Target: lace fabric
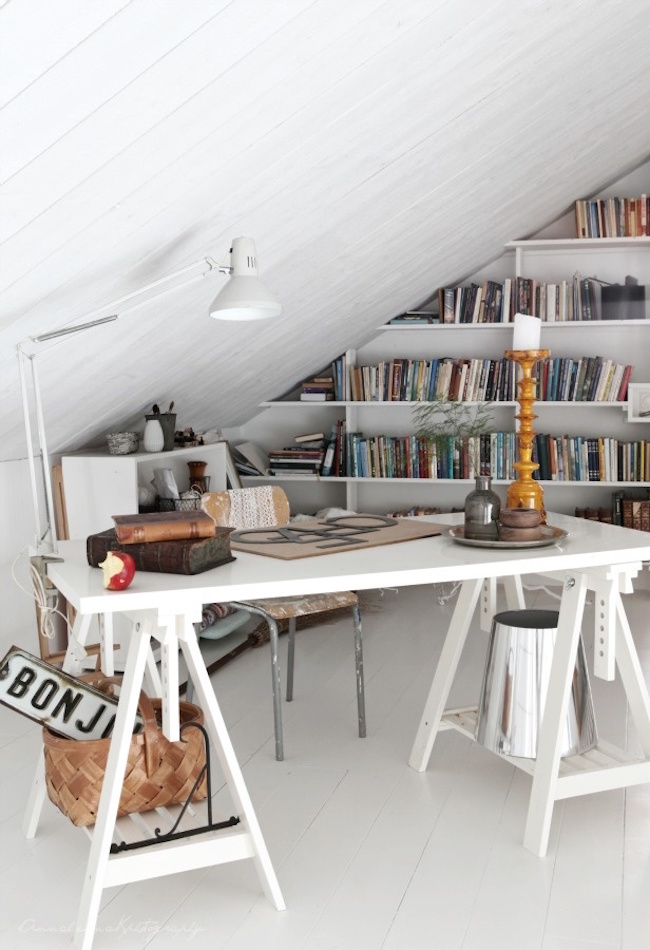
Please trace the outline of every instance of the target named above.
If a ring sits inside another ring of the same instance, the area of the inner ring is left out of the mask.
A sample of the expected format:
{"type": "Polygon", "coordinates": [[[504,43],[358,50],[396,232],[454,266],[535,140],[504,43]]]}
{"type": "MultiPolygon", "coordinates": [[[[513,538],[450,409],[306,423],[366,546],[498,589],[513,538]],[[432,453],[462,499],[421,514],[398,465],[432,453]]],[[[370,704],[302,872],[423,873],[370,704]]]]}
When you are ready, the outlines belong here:
{"type": "Polygon", "coordinates": [[[262,486],[250,489],[229,491],[230,505],[229,526],[238,529],[246,529],[260,527],[268,527],[276,525],[278,521],[274,506],[272,486],[262,486]]]}

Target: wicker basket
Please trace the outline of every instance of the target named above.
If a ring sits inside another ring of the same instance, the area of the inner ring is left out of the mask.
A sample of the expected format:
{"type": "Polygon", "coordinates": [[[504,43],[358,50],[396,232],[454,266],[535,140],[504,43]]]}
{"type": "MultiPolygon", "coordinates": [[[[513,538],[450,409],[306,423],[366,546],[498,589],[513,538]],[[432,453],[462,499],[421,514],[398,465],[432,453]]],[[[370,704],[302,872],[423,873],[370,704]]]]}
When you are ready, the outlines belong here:
{"type": "Polygon", "coordinates": [[[119,432],[117,433],[110,433],[106,436],[109,454],[114,455],[125,455],[132,454],[138,451],[139,445],[139,432],[119,432]]]}
{"type": "MultiPolygon", "coordinates": [[[[132,813],[147,811],[160,806],[186,802],[205,765],[205,748],[202,730],[195,728],[185,729],[182,741],[171,742],[162,733],[158,724],[161,714],[161,701],[140,694],[139,709],[145,724],[143,732],[132,736],[117,817],[132,813]]],[[[45,726],[43,733],[46,785],[49,798],[77,827],[95,824],[111,739],[81,740],[67,739],[52,732],[45,726]]],[[[203,724],[202,710],[197,705],[180,701],[181,726],[191,723],[203,724]]],[[[204,800],[208,794],[205,770],[191,801],[204,800]]],[[[91,677],[83,677],[102,689],[111,688],[115,679],[91,677]]]]}
{"type": "Polygon", "coordinates": [[[198,492],[187,497],[183,497],[176,499],[157,498],[157,510],[162,511],[191,511],[200,509],[201,498],[198,492]]]}

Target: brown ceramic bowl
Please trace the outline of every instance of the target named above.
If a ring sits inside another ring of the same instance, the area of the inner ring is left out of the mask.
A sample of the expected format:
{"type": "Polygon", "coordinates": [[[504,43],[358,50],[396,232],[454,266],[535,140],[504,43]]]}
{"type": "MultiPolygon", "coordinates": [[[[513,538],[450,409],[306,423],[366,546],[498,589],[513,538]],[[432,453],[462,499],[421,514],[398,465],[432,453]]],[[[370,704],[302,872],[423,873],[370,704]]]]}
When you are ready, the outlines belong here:
{"type": "Polygon", "coordinates": [[[513,528],[533,528],[538,527],[541,523],[541,515],[540,511],[535,509],[513,508],[506,508],[500,510],[499,520],[502,526],[513,528]]]}
{"type": "Polygon", "coordinates": [[[541,525],[530,527],[508,527],[500,524],[499,529],[499,540],[503,542],[524,542],[541,540],[542,536],[542,532],[541,525]]]}

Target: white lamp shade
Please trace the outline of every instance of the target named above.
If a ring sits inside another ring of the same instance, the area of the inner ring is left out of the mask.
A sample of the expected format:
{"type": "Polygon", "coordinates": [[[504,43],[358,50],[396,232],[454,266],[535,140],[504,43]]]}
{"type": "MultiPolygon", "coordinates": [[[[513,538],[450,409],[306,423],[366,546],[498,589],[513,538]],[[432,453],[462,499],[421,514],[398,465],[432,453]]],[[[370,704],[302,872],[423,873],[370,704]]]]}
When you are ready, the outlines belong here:
{"type": "Polygon", "coordinates": [[[278,299],[263,283],[258,276],[257,262],[254,242],[249,238],[240,238],[233,239],[231,254],[231,276],[210,306],[210,316],[217,319],[236,321],[246,321],[270,318],[281,315],[282,308],[278,299]]]}

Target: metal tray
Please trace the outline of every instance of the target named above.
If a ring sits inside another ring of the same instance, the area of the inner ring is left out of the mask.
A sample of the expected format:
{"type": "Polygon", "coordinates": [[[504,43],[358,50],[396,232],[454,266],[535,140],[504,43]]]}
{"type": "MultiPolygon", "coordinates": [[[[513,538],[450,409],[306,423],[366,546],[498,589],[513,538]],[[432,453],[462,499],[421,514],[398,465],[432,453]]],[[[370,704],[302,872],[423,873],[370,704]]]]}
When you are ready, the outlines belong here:
{"type": "Polygon", "coordinates": [[[524,541],[506,541],[473,539],[464,537],[464,526],[450,527],[448,534],[454,541],[468,546],[497,549],[522,549],[543,547],[552,545],[569,536],[567,531],[550,525],[542,525],[541,530],[543,535],[541,539],[524,541]]]}

